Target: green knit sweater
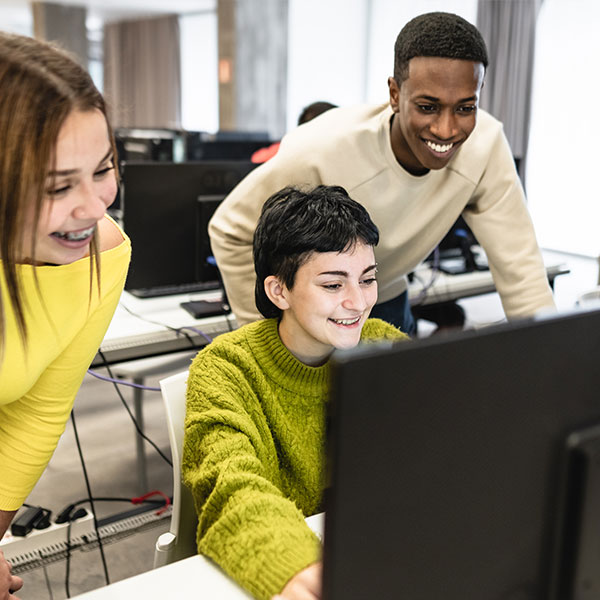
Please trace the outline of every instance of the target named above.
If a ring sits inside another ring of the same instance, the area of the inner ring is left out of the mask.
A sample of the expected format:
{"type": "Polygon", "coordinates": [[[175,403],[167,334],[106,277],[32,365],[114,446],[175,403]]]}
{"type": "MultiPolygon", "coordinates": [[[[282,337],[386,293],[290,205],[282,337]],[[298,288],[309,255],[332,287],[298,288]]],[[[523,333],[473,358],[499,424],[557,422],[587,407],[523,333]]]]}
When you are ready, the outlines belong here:
{"type": "MultiPolygon", "coordinates": [[[[329,365],[310,367],[297,360],[280,341],[276,320],[268,319],[255,322],[217,338],[194,358],[189,374],[182,469],[184,482],[192,490],[199,519],[197,538],[199,552],[211,558],[256,598],[267,599],[280,591],[292,576],[320,558],[320,542],[304,521],[305,517],[323,510],[325,413],[329,382],[329,365]]],[[[405,339],[405,334],[381,320],[369,318],[360,337],[364,340],[405,339]]]]}

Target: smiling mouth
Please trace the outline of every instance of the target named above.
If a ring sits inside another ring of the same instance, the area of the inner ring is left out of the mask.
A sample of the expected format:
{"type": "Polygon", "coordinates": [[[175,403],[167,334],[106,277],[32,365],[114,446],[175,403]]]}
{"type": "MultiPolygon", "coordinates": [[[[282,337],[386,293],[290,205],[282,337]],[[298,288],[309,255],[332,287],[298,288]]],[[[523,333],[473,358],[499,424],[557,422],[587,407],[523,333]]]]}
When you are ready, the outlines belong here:
{"type": "Polygon", "coordinates": [[[358,317],[351,319],[336,319],[330,318],[329,320],[337,324],[346,326],[353,325],[359,322],[359,321],[361,317],[359,315],[358,317]]]}
{"type": "Polygon", "coordinates": [[[94,232],[96,228],[96,224],[87,229],[82,230],[74,232],[59,232],[61,231],[54,232],[50,235],[60,239],[68,241],[81,241],[91,236],[94,232]]]}
{"type": "Polygon", "coordinates": [[[426,145],[431,149],[438,153],[447,153],[452,149],[455,144],[454,143],[444,144],[439,144],[432,142],[428,140],[425,140],[426,145]]]}

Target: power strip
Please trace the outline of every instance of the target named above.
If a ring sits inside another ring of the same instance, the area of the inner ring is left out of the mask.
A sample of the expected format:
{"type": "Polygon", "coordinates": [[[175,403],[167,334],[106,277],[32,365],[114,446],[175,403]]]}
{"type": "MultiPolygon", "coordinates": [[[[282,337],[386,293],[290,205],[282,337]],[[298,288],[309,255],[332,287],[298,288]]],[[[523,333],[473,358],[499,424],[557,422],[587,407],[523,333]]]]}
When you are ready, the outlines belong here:
{"type": "MultiPolygon", "coordinates": [[[[18,574],[34,569],[43,564],[51,563],[65,558],[67,553],[67,535],[68,523],[58,525],[54,524],[43,530],[34,530],[24,537],[13,536],[9,531],[0,542],[0,548],[13,567],[13,573],[18,574]]],[[[165,519],[170,519],[172,512],[172,505],[164,511],[156,511],[156,509],[147,509],[137,514],[124,514],[120,519],[118,515],[100,520],[98,530],[103,543],[113,543],[138,531],[158,525],[165,519]]],[[[71,523],[70,542],[71,549],[87,550],[97,547],[98,543],[92,515],[89,514],[71,523]]],[[[134,512],[142,507],[129,511],[134,512]]]]}
{"type": "MultiPolygon", "coordinates": [[[[67,537],[68,523],[58,524],[53,523],[48,528],[40,530],[32,530],[26,537],[14,536],[8,531],[0,542],[0,548],[3,552],[5,557],[15,567],[33,561],[43,560],[49,556],[65,551],[67,547],[67,537]]],[[[95,536],[93,515],[87,515],[71,523],[70,540],[71,547],[77,547],[90,541],[95,536]]]]}

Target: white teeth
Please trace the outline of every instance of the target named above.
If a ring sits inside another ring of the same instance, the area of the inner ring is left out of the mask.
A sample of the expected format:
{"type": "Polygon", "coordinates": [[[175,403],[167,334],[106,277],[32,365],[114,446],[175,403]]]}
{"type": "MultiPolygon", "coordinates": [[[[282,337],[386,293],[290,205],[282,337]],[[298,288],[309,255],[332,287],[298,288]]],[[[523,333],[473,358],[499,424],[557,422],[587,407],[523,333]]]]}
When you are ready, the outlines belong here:
{"type": "Polygon", "coordinates": [[[432,149],[437,152],[442,153],[444,153],[448,151],[452,148],[454,144],[452,143],[443,145],[439,144],[436,144],[430,141],[426,140],[426,144],[432,149]]]}
{"type": "Polygon", "coordinates": [[[360,317],[358,317],[354,319],[330,319],[336,323],[344,325],[351,325],[357,323],[360,319],[360,317]]]}
{"type": "Polygon", "coordinates": [[[70,241],[79,241],[84,239],[92,235],[95,229],[96,225],[94,224],[93,226],[85,230],[78,232],[55,232],[51,235],[70,241]]]}

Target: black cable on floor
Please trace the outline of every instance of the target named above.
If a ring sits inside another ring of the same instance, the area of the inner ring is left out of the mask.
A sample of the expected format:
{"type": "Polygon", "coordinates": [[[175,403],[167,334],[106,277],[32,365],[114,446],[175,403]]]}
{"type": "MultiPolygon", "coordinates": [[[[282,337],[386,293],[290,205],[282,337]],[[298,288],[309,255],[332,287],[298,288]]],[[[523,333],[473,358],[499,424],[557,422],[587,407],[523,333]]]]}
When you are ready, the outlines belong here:
{"type": "MultiPolygon", "coordinates": [[[[87,471],[79,439],[73,409],[71,412],[71,419],[74,431],[76,443],[83,471],[86,487],[94,522],[94,527],[97,538],[105,577],[106,585],[110,583],[104,550],[98,528],[98,522],[87,471]]],[[[67,560],[70,555],[70,530],[69,528],[67,539],[67,560]]],[[[65,584],[68,591],[68,579],[65,584]]],[[[71,522],[69,522],[69,527],[70,529],[71,522]]],[[[70,597],[67,592],[67,597],[70,598],[70,597]]]]}

